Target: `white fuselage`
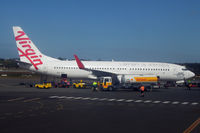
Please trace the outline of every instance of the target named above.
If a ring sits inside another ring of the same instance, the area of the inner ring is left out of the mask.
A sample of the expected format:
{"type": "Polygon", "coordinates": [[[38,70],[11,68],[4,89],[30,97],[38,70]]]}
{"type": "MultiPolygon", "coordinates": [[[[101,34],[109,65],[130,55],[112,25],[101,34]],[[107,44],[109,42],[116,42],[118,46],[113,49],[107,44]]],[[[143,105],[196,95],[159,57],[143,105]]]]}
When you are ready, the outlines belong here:
{"type": "MultiPolygon", "coordinates": [[[[85,66],[87,69],[94,70],[111,73],[117,75],[154,75],[159,76],[160,80],[173,81],[178,81],[190,78],[194,76],[194,73],[188,70],[183,66],[168,63],[148,62],[128,62],[108,61],[82,61],[82,62],[85,66]]],[[[95,79],[97,78],[93,73],[92,71],[83,70],[79,68],[75,60],[69,61],[63,61],[55,59],[50,57],[46,57],[47,59],[44,63],[42,67],[41,65],[37,71],[32,65],[30,68],[33,72],[34,71],[51,75],[57,76],[61,76],[61,74],[67,74],[68,79],[69,78],[82,78],[95,79]]]]}
{"type": "Polygon", "coordinates": [[[132,77],[147,77],[146,79],[153,77],[159,77],[160,80],[174,81],[178,81],[190,78],[195,74],[188,70],[183,66],[177,65],[175,64],[151,62],[129,62],[107,61],[80,61],[76,55],[75,56],[76,61],[62,61],[42,54],[39,50],[34,44],[23,30],[19,26],[14,26],[13,29],[14,34],[20,59],[22,66],[30,70],[35,71],[41,73],[57,76],[61,76],[63,74],[67,75],[68,78],[83,78],[96,79],[102,76],[112,76],[116,77],[120,80],[121,79],[130,79],[130,81],[134,81],[132,77]]]}

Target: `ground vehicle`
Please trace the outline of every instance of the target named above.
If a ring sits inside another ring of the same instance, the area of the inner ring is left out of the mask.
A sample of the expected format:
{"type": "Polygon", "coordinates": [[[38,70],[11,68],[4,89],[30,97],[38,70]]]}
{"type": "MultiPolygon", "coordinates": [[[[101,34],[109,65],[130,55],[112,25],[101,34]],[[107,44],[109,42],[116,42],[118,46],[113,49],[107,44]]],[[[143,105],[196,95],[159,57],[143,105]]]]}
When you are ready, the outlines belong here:
{"type": "Polygon", "coordinates": [[[86,88],[86,84],[82,82],[84,81],[80,80],[80,81],[81,82],[73,83],[73,88],[86,88]]]}
{"type": "Polygon", "coordinates": [[[98,83],[100,91],[101,90],[108,90],[112,91],[114,88],[112,81],[112,77],[101,77],[99,83],[98,83]]]}
{"type": "Polygon", "coordinates": [[[194,83],[189,83],[190,87],[200,87],[200,83],[198,83],[192,82],[194,83]]]}
{"type": "Polygon", "coordinates": [[[38,88],[47,88],[45,89],[50,88],[52,87],[52,84],[50,83],[43,83],[41,84],[35,84],[35,87],[38,88]]]}
{"type": "Polygon", "coordinates": [[[57,87],[62,88],[68,88],[72,85],[71,84],[70,82],[61,82],[57,84],[57,87]]]}
{"type": "Polygon", "coordinates": [[[145,91],[151,91],[153,87],[153,86],[157,85],[158,82],[157,81],[151,82],[132,82],[134,83],[129,82],[117,83],[113,82],[112,77],[100,77],[99,80],[98,85],[96,89],[93,86],[92,90],[107,90],[111,91],[121,88],[130,89],[139,90],[140,86],[143,85],[145,86],[145,91]]]}
{"type": "Polygon", "coordinates": [[[66,78],[62,78],[64,79],[60,79],[62,80],[56,84],[56,87],[63,88],[69,88],[71,85],[72,84],[71,81],[67,81],[67,79],[66,78]]]}

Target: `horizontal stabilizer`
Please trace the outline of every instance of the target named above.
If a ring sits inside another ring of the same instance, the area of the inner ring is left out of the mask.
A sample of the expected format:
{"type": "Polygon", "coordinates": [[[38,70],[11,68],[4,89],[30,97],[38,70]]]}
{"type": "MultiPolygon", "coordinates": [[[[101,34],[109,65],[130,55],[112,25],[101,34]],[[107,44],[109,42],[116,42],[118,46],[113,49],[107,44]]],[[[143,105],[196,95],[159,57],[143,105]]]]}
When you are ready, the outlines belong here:
{"type": "Polygon", "coordinates": [[[26,69],[30,68],[32,65],[31,63],[24,62],[17,60],[16,61],[18,66],[26,69]]]}

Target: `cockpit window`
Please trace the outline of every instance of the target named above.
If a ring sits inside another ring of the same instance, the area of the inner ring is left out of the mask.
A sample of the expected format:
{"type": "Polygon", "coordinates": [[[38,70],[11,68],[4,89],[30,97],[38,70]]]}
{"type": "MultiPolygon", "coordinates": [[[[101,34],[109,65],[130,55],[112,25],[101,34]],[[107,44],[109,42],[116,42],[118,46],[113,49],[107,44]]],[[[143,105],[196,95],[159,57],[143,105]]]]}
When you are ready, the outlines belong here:
{"type": "Polygon", "coordinates": [[[188,71],[188,69],[184,68],[181,69],[184,71],[188,71]]]}

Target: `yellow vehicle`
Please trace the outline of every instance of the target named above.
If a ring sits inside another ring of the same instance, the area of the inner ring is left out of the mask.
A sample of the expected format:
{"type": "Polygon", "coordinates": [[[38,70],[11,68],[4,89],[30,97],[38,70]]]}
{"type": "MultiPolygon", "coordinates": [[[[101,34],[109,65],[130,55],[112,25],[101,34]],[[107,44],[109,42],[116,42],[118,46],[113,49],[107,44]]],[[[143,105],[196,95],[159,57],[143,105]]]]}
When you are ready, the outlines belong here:
{"type": "Polygon", "coordinates": [[[73,87],[76,88],[86,88],[86,84],[82,82],[82,81],[81,79],[79,83],[73,83],[73,87]]]}
{"type": "Polygon", "coordinates": [[[46,88],[47,89],[52,87],[52,84],[50,83],[43,83],[41,84],[35,84],[35,87],[38,88],[46,88]]]}
{"type": "Polygon", "coordinates": [[[107,90],[108,90],[112,91],[114,88],[112,82],[112,77],[101,77],[100,80],[99,85],[100,89],[107,90]]]}

